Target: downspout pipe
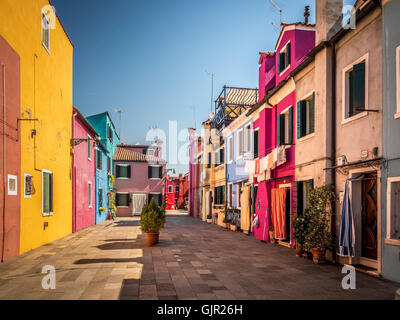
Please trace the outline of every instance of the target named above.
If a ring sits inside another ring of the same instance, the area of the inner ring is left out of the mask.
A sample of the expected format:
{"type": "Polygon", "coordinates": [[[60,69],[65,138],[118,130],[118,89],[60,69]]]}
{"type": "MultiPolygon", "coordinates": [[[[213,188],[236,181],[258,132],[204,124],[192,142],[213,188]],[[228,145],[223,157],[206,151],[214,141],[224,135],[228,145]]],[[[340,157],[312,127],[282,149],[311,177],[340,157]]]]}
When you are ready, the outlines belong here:
{"type": "Polygon", "coordinates": [[[6,231],[5,226],[6,218],[5,220],[6,210],[6,188],[7,184],[6,169],[6,101],[5,96],[6,98],[5,75],[5,66],[3,63],[2,68],[2,75],[3,89],[2,87],[3,95],[3,150],[3,200],[2,198],[3,204],[2,227],[2,249],[1,262],[4,262],[5,244],[5,233],[6,231]]]}
{"type": "MultiPolygon", "coordinates": [[[[331,76],[331,90],[332,98],[331,102],[332,104],[331,108],[332,112],[331,119],[332,119],[331,130],[331,137],[332,141],[331,146],[331,161],[333,165],[335,164],[336,154],[336,146],[337,142],[336,135],[336,46],[334,42],[332,42],[331,51],[332,49],[331,57],[332,61],[331,62],[332,69],[331,76]]],[[[332,233],[336,235],[336,200],[333,200],[332,208],[331,229],[332,233]]],[[[336,192],[336,170],[332,170],[331,175],[332,173],[332,184],[336,192]]],[[[333,252],[334,258],[336,253],[337,252],[333,252]]]]}

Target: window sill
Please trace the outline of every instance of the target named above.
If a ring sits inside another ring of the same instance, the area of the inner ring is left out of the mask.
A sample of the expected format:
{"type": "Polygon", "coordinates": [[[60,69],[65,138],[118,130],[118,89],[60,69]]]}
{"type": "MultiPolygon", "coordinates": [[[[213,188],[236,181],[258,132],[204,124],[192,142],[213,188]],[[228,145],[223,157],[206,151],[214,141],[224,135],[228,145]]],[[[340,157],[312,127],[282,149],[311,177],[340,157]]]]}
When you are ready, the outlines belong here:
{"type": "Polygon", "coordinates": [[[343,125],[344,125],[351,122],[362,118],[367,116],[368,114],[368,112],[366,111],[364,111],[360,113],[350,117],[342,120],[341,123],[343,125]]]}
{"type": "Polygon", "coordinates": [[[117,208],[129,208],[129,206],[117,206],[117,208]]]}
{"type": "Polygon", "coordinates": [[[394,119],[400,119],[400,112],[398,112],[394,115],[394,119]]]}
{"type": "Polygon", "coordinates": [[[44,217],[53,216],[53,212],[49,212],[51,213],[42,213],[43,218],[44,217]]]}
{"type": "Polygon", "coordinates": [[[394,239],[386,239],[384,240],[385,244],[396,246],[400,246],[400,240],[394,239]]]}
{"type": "Polygon", "coordinates": [[[149,180],[161,180],[161,178],[149,178],[149,180]]]}
{"type": "Polygon", "coordinates": [[[314,137],[315,136],[315,132],[313,133],[312,133],[297,139],[297,142],[302,142],[310,139],[314,137]]]}
{"type": "Polygon", "coordinates": [[[43,42],[42,40],[42,45],[49,55],[51,54],[50,51],[50,50],[43,42]]]}
{"type": "Polygon", "coordinates": [[[280,78],[285,72],[289,70],[291,65],[289,64],[284,70],[279,73],[280,78]]]}
{"type": "Polygon", "coordinates": [[[123,177],[116,177],[116,179],[121,180],[127,180],[131,178],[123,177]]]}

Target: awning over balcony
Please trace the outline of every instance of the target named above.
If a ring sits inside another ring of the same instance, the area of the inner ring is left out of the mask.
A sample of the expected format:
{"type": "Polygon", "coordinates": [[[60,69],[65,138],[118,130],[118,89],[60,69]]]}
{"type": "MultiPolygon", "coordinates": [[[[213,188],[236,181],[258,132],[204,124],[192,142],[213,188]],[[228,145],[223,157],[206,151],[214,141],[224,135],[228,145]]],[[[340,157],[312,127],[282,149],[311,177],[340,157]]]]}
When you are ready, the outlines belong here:
{"type": "Polygon", "coordinates": [[[226,103],[227,104],[234,105],[238,105],[249,106],[254,104],[258,102],[258,90],[253,89],[233,88],[229,88],[225,99],[226,103]]]}

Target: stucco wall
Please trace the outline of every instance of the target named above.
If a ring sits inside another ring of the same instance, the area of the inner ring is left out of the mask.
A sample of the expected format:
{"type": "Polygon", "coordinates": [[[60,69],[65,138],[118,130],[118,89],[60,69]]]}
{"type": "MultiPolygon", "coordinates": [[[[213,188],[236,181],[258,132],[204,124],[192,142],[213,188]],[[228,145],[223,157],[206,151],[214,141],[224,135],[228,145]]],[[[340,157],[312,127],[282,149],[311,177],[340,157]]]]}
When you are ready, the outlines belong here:
{"type": "MultiPolygon", "coordinates": [[[[395,119],[397,100],[396,96],[397,90],[396,85],[398,80],[396,80],[396,63],[396,49],[400,44],[400,34],[398,30],[400,10],[400,1],[391,0],[386,2],[383,8],[383,108],[383,157],[389,160],[386,169],[382,171],[382,269],[382,275],[386,278],[400,282],[400,246],[384,242],[387,236],[387,209],[391,203],[387,203],[387,177],[400,177],[400,160],[391,160],[399,157],[400,143],[400,118],[395,119]]],[[[400,215],[399,211],[395,214],[400,215]]]]}
{"type": "MultiPolygon", "coordinates": [[[[20,56],[21,70],[21,118],[37,117],[38,121],[24,121],[21,125],[21,174],[28,173],[33,176],[33,183],[36,193],[29,199],[21,198],[21,234],[20,253],[22,253],[62,237],[72,232],[72,159],[70,153],[70,142],[72,126],[72,91],[73,47],[58,19],[55,19],[56,28],[50,30],[50,55],[41,43],[41,8],[50,4],[45,0],[32,1],[28,0],[15,1],[11,0],[2,0],[0,14],[0,33],[20,56]],[[52,170],[54,177],[53,184],[54,205],[53,216],[42,217],[42,169],[52,170]],[[32,130],[36,130],[36,135],[32,135],[32,130]],[[45,221],[49,225],[44,228],[45,221]]],[[[21,187],[22,180],[18,180],[21,187]]]]}
{"type": "Polygon", "coordinates": [[[107,154],[102,148],[98,147],[101,152],[102,162],[102,169],[97,169],[96,165],[96,178],[95,176],[96,182],[96,199],[95,220],[96,224],[100,223],[106,220],[108,216],[108,206],[107,185],[108,181],[107,162],[107,154]],[[100,211],[99,198],[99,188],[103,189],[102,208],[107,209],[104,211],[100,211]]]}

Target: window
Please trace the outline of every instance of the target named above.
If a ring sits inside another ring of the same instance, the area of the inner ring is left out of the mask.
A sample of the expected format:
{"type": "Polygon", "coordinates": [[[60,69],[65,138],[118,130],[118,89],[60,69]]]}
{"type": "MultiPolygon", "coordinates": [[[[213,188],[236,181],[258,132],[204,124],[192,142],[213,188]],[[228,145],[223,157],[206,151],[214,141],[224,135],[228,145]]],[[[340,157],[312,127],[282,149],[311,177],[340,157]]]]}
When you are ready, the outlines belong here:
{"type": "Polygon", "coordinates": [[[225,202],[225,186],[223,185],[214,188],[214,204],[217,205],[223,205],[225,202]]]}
{"type": "Polygon", "coordinates": [[[163,174],[163,167],[161,166],[149,166],[148,169],[148,178],[151,179],[161,179],[163,174]]]}
{"type": "Polygon", "coordinates": [[[41,27],[42,25],[42,43],[48,52],[50,52],[50,23],[48,18],[45,13],[46,12],[42,12],[41,27]]]}
{"type": "Polygon", "coordinates": [[[91,147],[92,148],[91,144],[91,140],[92,140],[90,136],[89,135],[87,140],[88,154],[88,159],[91,160],[91,152],[92,154],[91,150],[92,151],[91,147]]]}
{"type": "Polygon", "coordinates": [[[207,168],[211,168],[211,151],[210,153],[209,151],[208,156],[207,168]]]}
{"type": "Polygon", "coordinates": [[[179,193],[180,189],[178,185],[176,186],[175,187],[175,193],[179,193]]]}
{"type": "Polygon", "coordinates": [[[314,126],[315,120],[314,122],[315,104],[315,92],[309,97],[297,103],[297,139],[308,135],[314,132],[314,126]]]}
{"type": "Polygon", "coordinates": [[[31,198],[31,197],[33,193],[32,176],[29,174],[24,174],[24,198],[31,198]]]}
{"type": "Polygon", "coordinates": [[[88,182],[88,207],[91,208],[92,208],[92,182],[88,182]]]}
{"type": "Polygon", "coordinates": [[[119,207],[129,207],[130,203],[130,197],[129,193],[116,193],[116,206],[119,207]]]}
{"type": "Polygon", "coordinates": [[[387,200],[388,207],[387,214],[387,231],[386,238],[388,239],[400,241],[400,177],[393,178],[387,178],[388,183],[387,200]]]}
{"type": "Polygon", "coordinates": [[[281,113],[278,118],[278,145],[291,145],[293,142],[293,107],[290,107],[281,113]]]}
{"type": "Polygon", "coordinates": [[[255,159],[259,157],[259,130],[255,130],[257,131],[254,131],[254,138],[253,143],[254,157],[255,159]]]}
{"type": "Polygon", "coordinates": [[[281,73],[287,69],[290,65],[291,61],[291,44],[289,41],[286,46],[281,50],[278,56],[278,72],[281,73]]]}
{"type": "Polygon", "coordinates": [[[131,178],[131,166],[126,164],[117,164],[116,167],[116,178],[119,179],[127,179],[131,178]]]}
{"type": "Polygon", "coordinates": [[[345,77],[344,82],[345,87],[344,90],[344,112],[345,110],[344,118],[346,119],[356,115],[366,110],[366,83],[366,60],[364,57],[364,60],[345,69],[344,76],[345,77]]]}
{"type": "Polygon", "coordinates": [[[107,157],[107,169],[108,173],[111,173],[111,161],[110,157],[107,157]]]}
{"type": "Polygon", "coordinates": [[[110,124],[107,124],[107,137],[112,144],[113,142],[113,132],[111,128],[110,124]]]}
{"type": "Polygon", "coordinates": [[[99,170],[103,169],[102,168],[102,152],[100,150],[96,150],[96,168],[99,170]]]}
{"type": "Polygon", "coordinates": [[[154,156],[155,152],[155,150],[154,149],[150,149],[150,148],[146,150],[148,151],[144,153],[147,153],[148,156],[154,156]]]}
{"type": "Polygon", "coordinates": [[[103,205],[103,189],[101,188],[100,187],[98,192],[99,202],[99,207],[102,207],[103,205]]]}
{"type": "Polygon", "coordinates": [[[251,125],[247,125],[245,129],[245,151],[246,153],[250,153],[251,151],[251,125]]]}
{"type": "Polygon", "coordinates": [[[174,186],[170,185],[168,187],[168,193],[173,193],[173,187],[174,186]]]}
{"type": "Polygon", "coordinates": [[[46,216],[53,215],[53,175],[51,171],[43,170],[42,171],[42,210],[43,216],[46,216]]]}
{"type": "Polygon", "coordinates": [[[237,156],[238,158],[243,155],[244,151],[243,146],[243,130],[241,130],[237,132],[237,149],[238,147],[237,156]]]}
{"type": "Polygon", "coordinates": [[[396,110],[395,119],[400,118],[400,47],[399,45],[396,49],[396,90],[397,106],[396,110]]]}
{"type": "Polygon", "coordinates": [[[161,193],[151,193],[149,194],[149,198],[148,200],[150,204],[151,199],[154,199],[155,203],[159,206],[163,205],[162,204],[162,197],[161,193]]]}
{"type": "Polygon", "coordinates": [[[240,209],[241,205],[241,194],[242,182],[238,182],[240,183],[237,183],[237,200],[238,206],[240,209]]]}
{"type": "Polygon", "coordinates": [[[8,175],[8,195],[16,195],[18,194],[17,189],[17,176],[13,175],[8,175]]]}
{"type": "Polygon", "coordinates": [[[233,160],[233,137],[229,137],[228,140],[228,163],[232,162],[233,160]]]}
{"type": "Polygon", "coordinates": [[[233,191],[233,186],[232,184],[228,184],[228,207],[232,207],[232,203],[233,191]]]}
{"type": "Polygon", "coordinates": [[[222,164],[224,164],[224,148],[222,148],[218,150],[215,153],[215,166],[217,167],[222,164]]]}
{"type": "Polygon", "coordinates": [[[297,213],[298,215],[302,215],[307,206],[307,204],[308,198],[310,193],[313,188],[313,180],[311,179],[312,180],[302,181],[298,181],[297,184],[297,213]]]}

